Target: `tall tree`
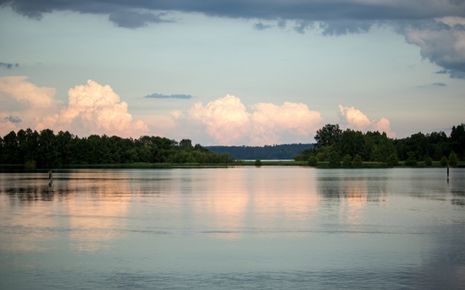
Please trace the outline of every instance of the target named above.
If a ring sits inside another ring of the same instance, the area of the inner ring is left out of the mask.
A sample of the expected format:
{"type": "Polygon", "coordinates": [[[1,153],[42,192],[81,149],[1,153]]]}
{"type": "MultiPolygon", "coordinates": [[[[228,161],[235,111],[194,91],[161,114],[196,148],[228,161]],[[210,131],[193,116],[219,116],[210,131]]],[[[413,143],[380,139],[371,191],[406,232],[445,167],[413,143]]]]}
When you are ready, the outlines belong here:
{"type": "Polygon", "coordinates": [[[339,142],[342,134],[342,130],[340,129],[338,124],[326,124],[325,126],[320,129],[316,132],[315,139],[317,142],[316,146],[321,147],[335,144],[339,142]]]}

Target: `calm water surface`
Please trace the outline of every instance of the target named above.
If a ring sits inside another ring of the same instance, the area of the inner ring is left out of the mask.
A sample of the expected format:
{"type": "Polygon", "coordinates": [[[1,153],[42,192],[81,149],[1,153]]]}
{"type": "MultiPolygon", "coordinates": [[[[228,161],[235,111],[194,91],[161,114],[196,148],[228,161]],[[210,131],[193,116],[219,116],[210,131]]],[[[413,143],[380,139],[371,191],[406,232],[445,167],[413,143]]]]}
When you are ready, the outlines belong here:
{"type": "Polygon", "coordinates": [[[465,169],[452,169],[450,182],[446,182],[445,169],[320,170],[303,167],[241,167],[224,169],[114,170],[75,170],[55,173],[53,188],[48,188],[47,173],[0,173],[0,289],[184,289],[241,289],[245,288],[272,289],[342,289],[400,289],[465,289],[465,169]]]}

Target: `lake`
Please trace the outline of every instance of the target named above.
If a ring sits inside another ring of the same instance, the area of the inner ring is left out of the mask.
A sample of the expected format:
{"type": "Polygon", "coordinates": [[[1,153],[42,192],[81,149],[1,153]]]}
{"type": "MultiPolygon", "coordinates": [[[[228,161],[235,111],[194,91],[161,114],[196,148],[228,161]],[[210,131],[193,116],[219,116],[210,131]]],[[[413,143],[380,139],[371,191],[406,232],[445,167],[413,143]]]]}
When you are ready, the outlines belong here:
{"type": "Polygon", "coordinates": [[[418,169],[317,169],[306,167],[270,167],[266,166],[204,169],[108,170],[75,170],[55,172],[53,186],[49,188],[47,173],[0,173],[0,289],[7,289],[255,289],[426,289],[465,289],[465,169],[452,168],[449,183],[444,168],[418,169]]]}

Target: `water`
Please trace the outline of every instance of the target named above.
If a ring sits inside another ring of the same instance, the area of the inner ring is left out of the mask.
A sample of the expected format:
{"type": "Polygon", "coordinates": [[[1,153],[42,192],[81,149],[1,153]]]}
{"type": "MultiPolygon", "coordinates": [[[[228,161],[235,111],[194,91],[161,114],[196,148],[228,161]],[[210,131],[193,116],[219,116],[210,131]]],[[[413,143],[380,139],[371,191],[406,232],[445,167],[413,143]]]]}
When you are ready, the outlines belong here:
{"type": "Polygon", "coordinates": [[[54,173],[53,189],[48,188],[47,173],[0,173],[0,289],[235,289],[380,289],[418,288],[465,289],[465,169],[452,169],[450,183],[446,182],[445,169],[402,169],[320,170],[303,167],[239,167],[235,168],[150,170],[75,170],[54,173]]]}

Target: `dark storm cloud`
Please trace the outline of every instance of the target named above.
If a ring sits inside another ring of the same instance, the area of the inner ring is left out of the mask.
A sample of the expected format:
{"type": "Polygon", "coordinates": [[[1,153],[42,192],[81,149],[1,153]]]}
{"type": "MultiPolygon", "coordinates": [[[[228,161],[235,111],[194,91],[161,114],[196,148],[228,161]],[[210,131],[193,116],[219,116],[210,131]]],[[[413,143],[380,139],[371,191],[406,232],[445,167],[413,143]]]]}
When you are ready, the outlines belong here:
{"type": "Polygon", "coordinates": [[[109,20],[113,22],[118,26],[128,28],[136,28],[140,27],[145,26],[150,23],[157,23],[172,22],[162,18],[163,14],[158,14],[146,13],[131,11],[115,11],[109,15],[109,20]]]}
{"type": "MultiPolygon", "coordinates": [[[[184,0],[161,0],[157,1],[147,0],[137,1],[117,0],[113,1],[97,0],[83,0],[79,1],[59,0],[0,0],[0,4],[9,5],[18,12],[29,17],[40,18],[43,13],[61,10],[66,10],[84,13],[104,14],[125,13],[132,10],[144,9],[151,11],[168,11],[197,12],[215,16],[266,19],[281,19],[315,21],[338,20],[373,20],[428,19],[446,16],[463,16],[465,12],[465,0],[367,0],[363,1],[357,0],[310,0],[306,1],[270,0],[206,0],[202,1],[184,0]]],[[[112,21],[123,27],[127,19],[120,23],[118,18],[113,17],[112,21]]],[[[141,15],[128,15],[132,18],[141,15]]],[[[147,23],[142,21],[141,25],[147,23]]]]}
{"type": "Polygon", "coordinates": [[[10,63],[0,62],[0,68],[3,68],[10,69],[19,67],[19,64],[17,63],[10,63]]]}
{"type": "Polygon", "coordinates": [[[166,94],[154,93],[144,97],[144,98],[161,99],[189,99],[193,98],[193,96],[186,94],[166,94]]]}
{"type": "MultiPolygon", "coordinates": [[[[100,14],[105,15],[119,27],[135,28],[154,23],[170,22],[163,15],[172,11],[201,13],[211,16],[271,21],[276,21],[277,27],[284,28],[289,20],[294,30],[301,33],[316,27],[325,35],[335,35],[366,32],[374,25],[386,25],[394,28],[406,37],[407,42],[419,46],[423,57],[443,68],[443,72],[455,78],[465,78],[465,54],[456,47],[465,40],[465,23],[444,23],[440,20],[445,17],[465,17],[465,0],[305,0],[196,0],[142,0],[138,1],[118,0],[111,1],[101,0],[83,0],[79,1],[57,0],[0,0],[0,5],[9,6],[19,13],[39,20],[44,13],[67,10],[82,13],[100,14]]],[[[271,28],[259,21],[254,27],[259,30],[271,28]]]]}

